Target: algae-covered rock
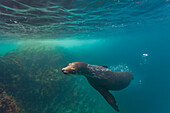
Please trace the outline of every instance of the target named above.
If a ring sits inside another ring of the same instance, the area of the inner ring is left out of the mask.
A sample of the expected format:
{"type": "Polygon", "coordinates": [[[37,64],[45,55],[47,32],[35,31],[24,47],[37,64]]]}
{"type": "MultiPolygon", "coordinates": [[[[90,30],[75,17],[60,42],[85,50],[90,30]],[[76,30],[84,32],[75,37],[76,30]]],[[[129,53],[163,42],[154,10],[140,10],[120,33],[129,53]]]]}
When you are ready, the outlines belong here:
{"type": "Polygon", "coordinates": [[[0,113],[18,113],[19,111],[19,109],[15,101],[12,97],[12,96],[7,95],[5,91],[2,90],[4,89],[0,88],[0,113]]]}
{"type": "MultiPolygon", "coordinates": [[[[41,45],[35,46],[22,46],[17,49],[10,52],[5,55],[0,56],[0,84],[2,84],[7,94],[11,95],[15,98],[17,103],[20,108],[20,112],[25,113],[67,113],[65,112],[72,113],[86,113],[92,111],[93,105],[87,105],[92,103],[90,98],[93,98],[87,93],[91,90],[86,90],[82,84],[82,78],[76,77],[74,76],[70,77],[62,74],[60,70],[73,60],[72,59],[63,48],[52,47],[41,45]],[[82,92],[85,91],[86,93],[82,92]]],[[[14,113],[16,112],[11,112],[14,113]]]]}

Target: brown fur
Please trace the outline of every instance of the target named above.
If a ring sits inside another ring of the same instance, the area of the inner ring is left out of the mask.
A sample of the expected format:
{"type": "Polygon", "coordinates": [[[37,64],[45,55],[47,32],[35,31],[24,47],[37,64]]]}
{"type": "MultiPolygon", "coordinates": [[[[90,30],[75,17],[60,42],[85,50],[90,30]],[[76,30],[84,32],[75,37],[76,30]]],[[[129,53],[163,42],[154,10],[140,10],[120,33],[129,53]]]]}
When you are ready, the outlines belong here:
{"type": "Polygon", "coordinates": [[[73,62],[75,63],[70,63],[67,67],[63,68],[62,71],[65,74],[69,74],[67,75],[74,74],[80,74],[85,76],[90,84],[97,90],[101,93],[101,94],[112,107],[117,111],[119,111],[118,106],[117,107],[116,102],[114,98],[114,96],[107,90],[120,90],[126,88],[129,84],[133,77],[131,73],[131,72],[126,71],[122,72],[115,72],[106,68],[102,66],[91,65],[86,63],[80,62],[73,62]]]}

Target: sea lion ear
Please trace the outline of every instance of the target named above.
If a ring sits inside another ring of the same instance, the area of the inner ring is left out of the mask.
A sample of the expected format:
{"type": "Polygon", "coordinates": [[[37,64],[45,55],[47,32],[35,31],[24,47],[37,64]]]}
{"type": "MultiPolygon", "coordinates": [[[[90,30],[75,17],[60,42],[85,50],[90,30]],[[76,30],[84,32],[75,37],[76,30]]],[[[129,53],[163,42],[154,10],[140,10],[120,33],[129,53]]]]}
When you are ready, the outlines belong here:
{"type": "Polygon", "coordinates": [[[100,67],[108,68],[108,66],[102,66],[100,67]]]}

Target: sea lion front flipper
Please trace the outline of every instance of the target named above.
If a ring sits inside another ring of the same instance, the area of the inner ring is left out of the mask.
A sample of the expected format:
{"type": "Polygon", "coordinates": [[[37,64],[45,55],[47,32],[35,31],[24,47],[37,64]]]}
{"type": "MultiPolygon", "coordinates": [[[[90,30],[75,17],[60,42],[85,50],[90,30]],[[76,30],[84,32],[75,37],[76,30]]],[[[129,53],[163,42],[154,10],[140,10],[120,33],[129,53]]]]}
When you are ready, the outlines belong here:
{"type": "Polygon", "coordinates": [[[114,97],[108,90],[102,88],[98,88],[100,89],[97,89],[100,93],[111,106],[118,112],[119,112],[118,106],[116,105],[116,101],[114,97]]]}

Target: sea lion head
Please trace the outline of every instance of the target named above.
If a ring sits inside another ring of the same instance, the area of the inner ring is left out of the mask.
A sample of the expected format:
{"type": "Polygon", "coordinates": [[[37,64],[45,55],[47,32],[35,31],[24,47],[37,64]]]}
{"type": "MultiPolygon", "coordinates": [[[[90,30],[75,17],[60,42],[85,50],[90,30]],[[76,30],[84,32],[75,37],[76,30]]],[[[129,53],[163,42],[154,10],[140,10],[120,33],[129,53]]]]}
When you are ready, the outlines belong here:
{"type": "Polygon", "coordinates": [[[86,63],[78,62],[72,62],[74,63],[69,63],[67,67],[62,68],[62,71],[63,73],[68,75],[73,74],[83,74],[81,73],[84,69],[82,68],[86,67],[87,64],[86,63]]]}

